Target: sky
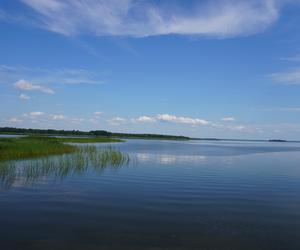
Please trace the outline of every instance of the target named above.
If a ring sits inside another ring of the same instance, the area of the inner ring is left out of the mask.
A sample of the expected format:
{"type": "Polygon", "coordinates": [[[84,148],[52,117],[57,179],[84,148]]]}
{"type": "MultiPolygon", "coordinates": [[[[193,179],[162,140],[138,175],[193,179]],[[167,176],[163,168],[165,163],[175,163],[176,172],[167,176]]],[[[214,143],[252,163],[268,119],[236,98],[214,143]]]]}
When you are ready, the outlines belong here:
{"type": "Polygon", "coordinates": [[[106,130],[116,132],[173,134],[196,137],[252,139],[277,139],[300,140],[300,0],[267,0],[263,1],[223,0],[89,0],[0,0],[0,126],[31,128],[81,130],[106,130]]]}

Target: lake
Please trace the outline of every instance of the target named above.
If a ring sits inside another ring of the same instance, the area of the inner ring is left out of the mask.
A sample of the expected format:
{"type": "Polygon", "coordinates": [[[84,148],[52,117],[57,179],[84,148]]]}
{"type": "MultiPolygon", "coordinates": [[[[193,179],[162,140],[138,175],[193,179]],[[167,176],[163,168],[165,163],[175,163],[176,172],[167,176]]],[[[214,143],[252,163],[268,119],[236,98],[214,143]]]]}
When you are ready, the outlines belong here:
{"type": "MultiPolygon", "coordinates": [[[[243,249],[300,250],[300,143],[199,141],[177,141],[129,140],[124,143],[117,143],[112,145],[130,155],[130,163],[117,168],[109,166],[100,170],[90,167],[79,173],[70,172],[62,176],[36,176],[28,182],[20,172],[12,180],[6,171],[0,171],[0,249],[153,249],[187,249],[228,250],[243,249]]],[[[99,147],[107,147],[107,144],[95,144],[99,147]]]]}

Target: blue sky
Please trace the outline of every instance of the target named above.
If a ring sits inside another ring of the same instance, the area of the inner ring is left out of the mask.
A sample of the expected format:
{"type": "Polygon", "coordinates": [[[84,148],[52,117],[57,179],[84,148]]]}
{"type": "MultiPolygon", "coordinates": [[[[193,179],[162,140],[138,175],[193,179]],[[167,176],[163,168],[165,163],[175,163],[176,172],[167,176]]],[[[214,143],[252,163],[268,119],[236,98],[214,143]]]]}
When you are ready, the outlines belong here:
{"type": "Polygon", "coordinates": [[[300,1],[295,0],[237,1],[178,1],[113,0],[109,1],[84,0],[1,0],[0,8],[0,126],[89,130],[102,129],[113,131],[140,133],[161,133],[205,137],[264,139],[277,138],[300,140],[300,38],[300,1]]]}

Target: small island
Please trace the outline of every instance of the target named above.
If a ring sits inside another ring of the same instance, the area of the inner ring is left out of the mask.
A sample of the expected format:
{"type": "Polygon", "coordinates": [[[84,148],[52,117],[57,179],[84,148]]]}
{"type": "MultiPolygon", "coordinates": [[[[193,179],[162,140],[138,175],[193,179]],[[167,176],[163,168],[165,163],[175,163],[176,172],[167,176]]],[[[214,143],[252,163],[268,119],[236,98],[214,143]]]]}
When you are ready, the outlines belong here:
{"type": "Polygon", "coordinates": [[[271,139],[267,141],[271,142],[288,142],[286,140],[280,139],[271,139]]]}

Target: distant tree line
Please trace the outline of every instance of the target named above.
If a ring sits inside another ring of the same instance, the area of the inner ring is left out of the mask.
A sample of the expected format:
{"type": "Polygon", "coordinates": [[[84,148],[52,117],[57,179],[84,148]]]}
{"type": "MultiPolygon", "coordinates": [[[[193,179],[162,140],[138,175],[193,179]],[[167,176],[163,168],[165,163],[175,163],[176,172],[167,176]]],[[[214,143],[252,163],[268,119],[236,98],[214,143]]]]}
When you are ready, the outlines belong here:
{"type": "Polygon", "coordinates": [[[1,127],[0,129],[0,133],[15,134],[30,134],[49,135],[90,135],[90,133],[76,130],[63,130],[45,129],[31,129],[21,128],[5,127],[1,127]]]}
{"type": "Polygon", "coordinates": [[[181,136],[170,135],[154,134],[144,134],[122,133],[115,133],[103,130],[96,130],[85,132],[87,131],[71,130],[66,130],[44,129],[30,129],[22,128],[4,127],[0,127],[0,133],[4,134],[18,134],[41,135],[51,135],[74,136],[98,136],[107,137],[130,138],[153,139],[166,139],[183,140],[187,140],[191,139],[189,137],[181,136]]]}

